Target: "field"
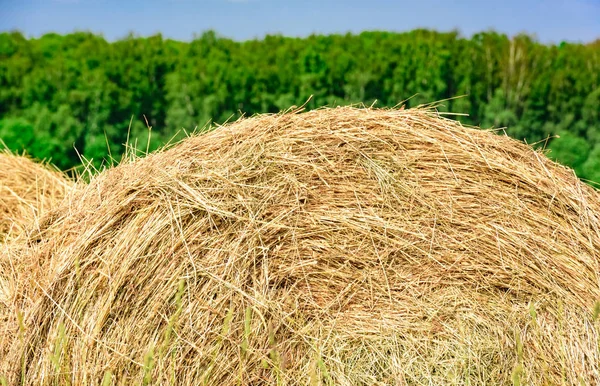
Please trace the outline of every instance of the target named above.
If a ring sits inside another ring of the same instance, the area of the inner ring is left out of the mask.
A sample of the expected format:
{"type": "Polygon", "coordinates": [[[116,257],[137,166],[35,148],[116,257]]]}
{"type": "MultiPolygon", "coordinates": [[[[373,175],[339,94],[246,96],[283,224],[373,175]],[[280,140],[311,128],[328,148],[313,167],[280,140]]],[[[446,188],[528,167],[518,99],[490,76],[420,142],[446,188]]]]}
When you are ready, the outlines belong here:
{"type": "Polygon", "coordinates": [[[600,384],[600,193],[578,179],[573,170],[552,161],[543,152],[496,131],[476,129],[444,117],[433,108],[391,109],[340,107],[304,111],[296,109],[244,118],[190,137],[140,158],[132,150],[116,165],[74,180],[12,154],[2,155],[12,164],[9,175],[0,174],[1,204],[12,196],[11,210],[2,212],[0,255],[0,378],[4,384],[45,385],[199,385],[299,385],[484,385],[600,384]],[[13,175],[26,175],[29,181],[53,181],[52,190],[37,182],[35,195],[8,178],[13,175]]]}

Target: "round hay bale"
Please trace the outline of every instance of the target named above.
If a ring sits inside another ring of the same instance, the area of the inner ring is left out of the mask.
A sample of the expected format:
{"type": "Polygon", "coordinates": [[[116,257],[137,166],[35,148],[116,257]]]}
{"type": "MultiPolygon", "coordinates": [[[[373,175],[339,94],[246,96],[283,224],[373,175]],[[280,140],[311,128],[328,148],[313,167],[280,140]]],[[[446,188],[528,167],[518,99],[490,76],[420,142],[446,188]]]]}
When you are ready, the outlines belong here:
{"type": "Polygon", "coordinates": [[[37,270],[23,260],[17,259],[18,241],[19,237],[26,238],[23,234],[26,229],[32,230],[36,228],[36,221],[58,203],[72,186],[72,182],[57,169],[48,164],[37,163],[26,156],[15,155],[3,149],[0,153],[0,347],[0,355],[7,346],[6,341],[11,335],[8,329],[12,321],[17,322],[17,316],[14,311],[21,308],[15,306],[16,297],[26,298],[28,280],[37,270]]]}
{"type": "Polygon", "coordinates": [[[68,190],[72,187],[72,183],[57,169],[48,164],[39,164],[27,157],[15,155],[7,151],[0,151],[0,241],[9,236],[18,234],[26,227],[34,223],[37,218],[63,198],[68,190]]]}
{"type": "Polygon", "coordinates": [[[580,182],[569,169],[560,166],[520,142],[486,131],[466,128],[431,111],[345,108],[252,117],[186,140],[168,150],[103,172],[55,210],[44,224],[30,254],[53,263],[46,285],[39,285],[40,300],[26,312],[22,338],[14,340],[1,369],[13,381],[24,378],[26,384],[216,384],[334,384],[347,385],[412,384],[599,383],[598,323],[592,309],[600,297],[600,199],[596,191],[580,182]]]}

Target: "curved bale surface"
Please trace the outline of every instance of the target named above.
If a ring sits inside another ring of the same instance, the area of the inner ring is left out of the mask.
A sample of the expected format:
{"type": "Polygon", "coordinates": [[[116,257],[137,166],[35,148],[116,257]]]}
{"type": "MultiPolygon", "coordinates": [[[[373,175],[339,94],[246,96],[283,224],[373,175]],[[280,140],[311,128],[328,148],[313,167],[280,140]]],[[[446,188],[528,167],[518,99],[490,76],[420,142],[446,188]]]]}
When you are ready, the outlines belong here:
{"type": "Polygon", "coordinates": [[[494,133],[466,128],[431,111],[339,108],[251,117],[186,140],[170,149],[104,172],[50,215],[30,253],[55,267],[40,290],[40,300],[25,313],[23,337],[14,340],[1,369],[10,379],[38,385],[61,384],[330,384],[351,385],[402,384],[599,383],[599,325],[592,310],[600,295],[600,199],[598,193],[578,180],[570,170],[556,164],[524,144],[494,133]]]}

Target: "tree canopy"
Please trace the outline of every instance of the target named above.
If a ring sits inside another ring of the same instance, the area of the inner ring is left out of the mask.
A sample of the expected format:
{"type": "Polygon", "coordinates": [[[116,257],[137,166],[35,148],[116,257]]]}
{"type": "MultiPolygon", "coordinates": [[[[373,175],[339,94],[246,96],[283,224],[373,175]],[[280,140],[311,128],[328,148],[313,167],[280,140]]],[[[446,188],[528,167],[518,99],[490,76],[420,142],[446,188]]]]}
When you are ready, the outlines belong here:
{"type": "Polygon", "coordinates": [[[294,38],[272,35],[260,40],[236,42],[209,30],[188,43],[165,39],[160,35],[144,38],[132,36],[110,43],[100,36],[83,32],[64,35],[51,34],[29,39],[17,32],[0,34],[0,139],[12,150],[25,150],[36,158],[49,159],[64,170],[79,164],[81,155],[99,165],[122,153],[127,141],[143,151],[154,149],[189,132],[206,128],[210,122],[222,123],[243,114],[274,112],[307,102],[307,108],[358,103],[394,106],[404,102],[408,107],[441,100],[440,110],[468,115],[458,117],[462,122],[484,128],[505,128],[507,135],[551,149],[550,156],[574,168],[580,177],[600,182],[600,40],[589,44],[544,45],[524,34],[512,38],[493,32],[485,32],[466,38],[455,32],[443,33],[427,30],[417,30],[405,33],[377,32],[339,35],[315,35],[304,38],[294,38]]]}

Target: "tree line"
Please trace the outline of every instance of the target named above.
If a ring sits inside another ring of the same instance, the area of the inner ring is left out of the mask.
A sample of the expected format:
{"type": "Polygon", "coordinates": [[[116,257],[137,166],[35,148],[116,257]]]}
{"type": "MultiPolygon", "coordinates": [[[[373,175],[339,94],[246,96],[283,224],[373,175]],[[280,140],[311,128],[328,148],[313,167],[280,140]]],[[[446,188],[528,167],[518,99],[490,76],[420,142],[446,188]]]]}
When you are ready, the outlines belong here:
{"type": "Polygon", "coordinates": [[[512,37],[493,32],[483,32],[466,39],[457,32],[442,33],[428,30],[416,30],[405,33],[378,32],[338,35],[316,35],[300,38],[271,35],[263,39],[238,42],[208,31],[187,42],[174,41],[157,35],[146,38],[132,36],[109,43],[102,36],[81,32],[65,35],[47,34],[38,38],[25,38],[20,32],[0,33],[0,139],[11,149],[28,153],[39,159],[49,159],[64,170],[80,164],[80,155],[98,165],[123,153],[126,140],[142,151],[152,150],[189,132],[206,128],[210,122],[220,123],[237,118],[241,114],[276,112],[308,101],[307,108],[360,103],[392,107],[404,101],[407,107],[442,100],[441,110],[467,115],[458,117],[463,123],[484,127],[506,128],[507,135],[551,149],[551,157],[574,168],[580,177],[600,183],[600,40],[587,44],[564,43],[545,46],[526,34],[512,37]]]}

